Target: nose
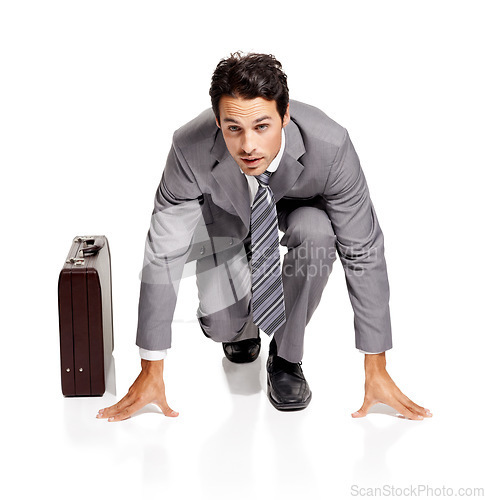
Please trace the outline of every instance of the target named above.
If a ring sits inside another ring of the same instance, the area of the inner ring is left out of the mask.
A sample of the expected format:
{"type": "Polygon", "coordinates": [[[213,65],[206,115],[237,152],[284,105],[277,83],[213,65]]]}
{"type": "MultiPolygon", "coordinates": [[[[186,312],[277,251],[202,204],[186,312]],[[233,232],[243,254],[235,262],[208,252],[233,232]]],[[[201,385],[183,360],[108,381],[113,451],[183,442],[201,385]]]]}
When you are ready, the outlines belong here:
{"type": "Polygon", "coordinates": [[[241,146],[243,151],[248,155],[249,155],[255,150],[255,146],[254,137],[251,131],[245,133],[243,137],[243,141],[241,146]]]}

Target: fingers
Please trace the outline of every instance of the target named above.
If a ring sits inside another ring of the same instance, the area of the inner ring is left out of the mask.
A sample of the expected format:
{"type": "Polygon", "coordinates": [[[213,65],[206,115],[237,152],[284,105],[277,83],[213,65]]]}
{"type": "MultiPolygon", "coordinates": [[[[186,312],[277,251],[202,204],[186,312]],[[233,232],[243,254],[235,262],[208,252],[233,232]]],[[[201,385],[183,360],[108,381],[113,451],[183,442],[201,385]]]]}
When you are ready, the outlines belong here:
{"type": "Polygon", "coordinates": [[[399,412],[406,418],[413,420],[422,420],[433,415],[428,409],[416,404],[401,392],[385,369],[380,371],[366,371],[366,377],[364,402],[361,408],[357,411],[351,414],[353,418],[361,418],[366,416],[370,408],[377,403],[383,403],[391,407],[399,412]]]}
{"type": "Polygon", "coordinates": [[[367,415],[371,407],[378,403],[383,403],[398,411],[404,417],[413,420],[422,420],[431,417],[432,413],[428,409],[416,404],[406,396],[392,382],[390,390],[382,390],[377,386],[379,388],[370,387],[366,389],[363,405],[358,410],[350,415],[354,418],[361,418],[367,415]]]}
{"type": "Polygon", "coordinates": [[[157,380],[143,373],[130,388],[126,396],[117,403],[110,407],[99,410],[97,418],[106,419],[110,422],[115,422],[125,420],[130,417],[139,410],[148,404],[153,403],[159,406],[165,416],[172,417],[177,417],[179,413],[170,408],[166,401],[163,381],[157,380]]]}
{"type": "Polygon", "coordinates": [[[135,413],[142,408],[147,404],[142,398],[137,398],[130,404],[125,405],[125,407],[121,408],[117,413],[107,419],[110,422],[115,422],[125,420],[131,417],[135,413]]]}
{"type": "MultiPolygon", "coordinates": [[[[105,409],[99,411],[97,418],[108,418],[108,422],[116,422],[128,419],[135,413],[152,401],[147,401],[142,398],[138,398],[134,399],[127,396],[117,404],[105,409]]],[[[162,404],[156,403],[160,408],[165,416],[170,417],[176,417],[180,414],[172,409],[166,403],[162,404]]]]}
{"type": "MultiPolygon", "coordinates": [[[[413,420],[422,420],[433,416],[429,409],[420,406],[411,401],[410,399],[405,396],[400,400],[396,399],[394,402],[386,403],[387,404],[399,412],[405,418],[413,420]]],[[[361,408],[350,415],[354,418],[360,418],[365,417],[372,406],[380,401],[371,401],[366,398],[361,408]]]]}
{"type": "Polygon", "coordinates": [[[373,403],[365,397],[362,407],[351,415],[354,418],[361,418],[366,416],[368,412],[368,410],[376,403],[373,403]]]}
{"type": "Polygon", "coordinates": [[[108,408],[100,409],[96,418],[108,418],[113,417],[120,412],[125,410],[129,406],[132,404],[132,397],[130,391],[117,403],[108,408]]]}
{"type": "Polygon", "coordinates": [[[176,417],[180,414],[179,413],[171,409],[166,402],[160,403],[156,403],[162,411],[165,416],[170,417],[176,417]]]}
{"type": "Polygon", "coordinates": [[[398,401],[392,407],[398,411],[403,417],[413,420],[423,420],[424,416],[418,413],[411,407],[409,407],[398,401]]]}
{"type": "Polygon", "coordinates": [[[413,413],[424,418],[428,418],[433,416],[429,409],[423,407],[418,405],[411,400],[407,397],[403,395],[403,398],[399,401],[413,413]]]}

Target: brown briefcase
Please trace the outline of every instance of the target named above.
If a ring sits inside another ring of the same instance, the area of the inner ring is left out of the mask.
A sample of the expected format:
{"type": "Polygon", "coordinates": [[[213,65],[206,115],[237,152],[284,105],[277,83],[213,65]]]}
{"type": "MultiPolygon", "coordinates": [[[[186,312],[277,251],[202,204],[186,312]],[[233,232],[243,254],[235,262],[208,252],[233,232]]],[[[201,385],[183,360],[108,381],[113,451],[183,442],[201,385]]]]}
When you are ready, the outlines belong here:
{"type": "Polygon", "coordinates": [[[60,336],[61,381],[63,396],[92,396],[103,395],[105,391],[107,375],[113,351],[113,334],[110,253],[107,238],[103,236],[77,236],[73,241],[71,248],[59,276],[58,287],[59,328],[60,336]]]}

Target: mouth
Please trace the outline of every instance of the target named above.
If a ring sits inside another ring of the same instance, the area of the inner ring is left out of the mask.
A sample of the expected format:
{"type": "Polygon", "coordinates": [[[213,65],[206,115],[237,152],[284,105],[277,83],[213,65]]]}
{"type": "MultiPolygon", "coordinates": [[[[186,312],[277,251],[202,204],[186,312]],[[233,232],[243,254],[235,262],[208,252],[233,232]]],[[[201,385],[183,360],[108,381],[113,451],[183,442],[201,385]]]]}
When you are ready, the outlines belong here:
{"type": "Polygon", "coordinates": [[[244,157],[246,158],[241,157],[241,159],[245,165],[249,167],[250,168],[254,168],[259,165],[259,164],[263,158],[262,157],[258,158],[250,157],[244,157]]]}

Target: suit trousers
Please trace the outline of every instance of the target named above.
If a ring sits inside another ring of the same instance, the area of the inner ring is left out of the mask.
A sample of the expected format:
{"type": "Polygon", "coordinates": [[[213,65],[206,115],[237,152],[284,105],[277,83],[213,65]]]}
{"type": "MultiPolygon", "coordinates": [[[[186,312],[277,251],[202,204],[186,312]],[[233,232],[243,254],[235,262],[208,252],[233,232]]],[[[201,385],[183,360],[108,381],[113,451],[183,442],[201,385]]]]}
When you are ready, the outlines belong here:
{"type": "MultiPolygon", "coordinates": [[[[278,355],[292,362],[298,362],[302,360],[305,329],[320,301],[336,258],[335,235],[328,216],[322,208],[314,206],[306,206],[299,203],[284,200],[277,204],[279,229],[283,234],[280,244],[288,249],[284,256],[282,268],[282,274],[285,303],[286,321],[274,334],[278,355]]],[[[234,250],[216,255],[210,255],[197,261],[196,273],[199,301],[197,317],[203,333],[216,342],[233,342],[258,336],[258,327],[252,322],[250,256],[250,234],[247,239],[234,250]]]]}

